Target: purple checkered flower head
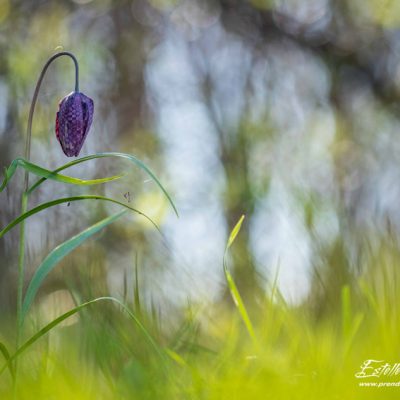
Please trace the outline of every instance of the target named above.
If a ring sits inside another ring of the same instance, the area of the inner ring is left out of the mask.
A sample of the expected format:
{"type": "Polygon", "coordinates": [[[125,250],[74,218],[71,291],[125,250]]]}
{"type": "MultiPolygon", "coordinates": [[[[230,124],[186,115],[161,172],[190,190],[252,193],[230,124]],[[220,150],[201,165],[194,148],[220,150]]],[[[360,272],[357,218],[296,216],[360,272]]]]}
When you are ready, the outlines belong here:
{"type": "Polygon", "coordinates": [[[59,105],[59,110],[56,116],[56,127],[55,125],[56,136],[61,145],[62,149],[66,156],[70,157],[74,156],[78,156],[85,140],[93,120],[94,104],[92,99],[80,92],[76,91],[71,93],[62,99],[59,105]]]}

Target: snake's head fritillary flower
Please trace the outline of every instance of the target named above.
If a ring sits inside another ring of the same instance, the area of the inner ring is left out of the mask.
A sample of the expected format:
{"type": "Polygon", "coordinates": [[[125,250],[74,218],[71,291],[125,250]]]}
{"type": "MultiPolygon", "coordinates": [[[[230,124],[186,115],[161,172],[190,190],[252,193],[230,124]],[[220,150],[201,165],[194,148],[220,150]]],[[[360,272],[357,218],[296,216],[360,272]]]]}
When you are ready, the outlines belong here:
{"type": "Polygon", "coordinates": [[[78,156],[85,140],[93,120],[94,105],[92,99],[80,92],[73,92],[61,100],[56,117],[56,125],[55,129],[57,138],[61,145],[62,149],[66,156],[70,157],[74,156],[78,156]]]}

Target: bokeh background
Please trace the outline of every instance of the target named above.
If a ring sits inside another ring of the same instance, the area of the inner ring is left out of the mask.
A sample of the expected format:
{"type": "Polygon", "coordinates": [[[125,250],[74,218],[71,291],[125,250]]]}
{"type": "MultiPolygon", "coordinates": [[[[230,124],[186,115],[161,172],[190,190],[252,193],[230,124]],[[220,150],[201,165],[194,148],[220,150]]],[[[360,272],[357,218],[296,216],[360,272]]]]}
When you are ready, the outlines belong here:
{"type": "MultiPolygon", "coordinates": [[[[70,285],[87,292],[133,297],[138,286],[147,305],[161,313],[189,303],[223,303],[228,296],[221,263],[228,233],[242,214],[246,215],[245,223],[235,245],[229,262],[246,304],[254,303],[267,292],[276,278],[283,297],[294,304],[313,300],[319,313],[336,303],[342,285],[349,285],[379,251],[388,234],[396,243],[400,224],[399,202],[400,188],[400,2],[393,0],[219,0],[123,0],[0,1],[0,168],[7,167],[14,158],[22,156],[29,106],[38,75],[47,58],[58,50],[73,51],[80,63],[80,89],[95,100],[94,123],[81,155],[104,151],[119,151],[134,154],[148,164],[171,194],[181,215],[178,219],[150,179],[122,162],[100,160],[70,169],[69,175],[86,178],[127,171],[126,178],[106,186],[87,189],[86,193],[106,194],[144,211],[162,227],[162,236],[141,218],[128,216],[73,253],[50,277],[41,295],[70,285]]],[[[40,94],[33,127],[32,162],[54,169],[67,161],[54,135],[54,122],[59,100],[74,89],[74,73],[72,61],[63,57],[51,65],[40,94]]],[[[54,246],[114,210],[113,206],[74,204],[57,207],[28,220],[28,271],[32,271],[54,246]]],[[[18,233],[17,228],[0,242],[0,308],[3,313],[14,312],[18,233]]],[[[0,227],[18,215],[22,176],[20,172],[0,198],[0,227]]],[[[83,191],[48,181],[31,201],[31,206],[64,195],[83,191]]]]}

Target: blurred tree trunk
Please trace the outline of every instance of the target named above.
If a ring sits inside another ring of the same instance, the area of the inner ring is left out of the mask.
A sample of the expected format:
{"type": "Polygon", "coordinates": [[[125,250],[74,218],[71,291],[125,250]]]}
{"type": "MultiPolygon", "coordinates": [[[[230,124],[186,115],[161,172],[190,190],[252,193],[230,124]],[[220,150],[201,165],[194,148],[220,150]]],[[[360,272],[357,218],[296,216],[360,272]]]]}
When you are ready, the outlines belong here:
{"type": "Polygon", "coordinates": [[[114,44],[110,49],[114,59],[117,70],[115,76],[115,83],[110,90],[110,102],[116,109],[118,124],[117,132],[123,135],[128,132],[133,134],[138,127],[138,123],[143,122],[142,114],[144,105],[144,87],[143,72],[145,64],[145,57],[143,47],[145,33],[143,27],[134,18],[131,11],[132,1],[120,1],[117,6],[113,8],[111,13],[114,26],[114,33],[115,37],[114,44]]]}
{"type": "MultiPolygon", "coordinates": [[[[218,135],[220,152],[220,158],[226,180],[223,202],[228,235],[243,214],[246,218],[239,234],[230,250],[229,267],[232,272],[240,293],[244,299],[245,303],[251,307],[256,304],[258,296],[261,294],[260,283],[257,277],[257,273],[252,251],[250,245],[250,234],[249,223],[255,207],[255,200],[248,169],[249,164],[248,155],[249,136],[244,125],[240,123],[236,130],[225,129],[223,123],[219,123],[211,98],[213,89],[210,81],[206,78],[204,84],[204,96],[210,119],[213,123],[218,135]]],[[[230,301],[230,293],[227,287],[223,299],[230,301]]]]}
{"type": "Polygon", "coordinates": [[[235,244],[231,247],[233,273],[240,292],[246,299],[252,303],[256,300],[256,295],[258,294],[259,284],[257,277],[257,273],[249,241],[249,222],[254,210],[254,197],[248,173],[247,139],[245,129],[239,129],[229,144],[221,144],[222,152],[221,157],[226,177],[226,189],[224,197],[226,219],[229,232],[234,227],[242,215],[246,216],[245,220],[239,235],[236,237],[235,244]]]}

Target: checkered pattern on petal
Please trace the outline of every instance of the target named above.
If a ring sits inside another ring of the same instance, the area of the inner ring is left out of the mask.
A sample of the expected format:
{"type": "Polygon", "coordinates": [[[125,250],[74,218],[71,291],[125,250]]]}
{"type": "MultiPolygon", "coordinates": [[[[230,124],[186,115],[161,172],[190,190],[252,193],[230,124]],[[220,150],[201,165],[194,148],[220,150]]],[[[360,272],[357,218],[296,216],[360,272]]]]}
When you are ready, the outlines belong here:
{"type": "Polygon", "coordinates": [[[67,157],[78,156],[88,133],[93,119],[94,105],[92,99],[80,92],[73,92],[62,99],[59,105],[59,110],[56,116],[56,127],[55,125],[56,136],[60,143],[63,151],[67,157]]]}

